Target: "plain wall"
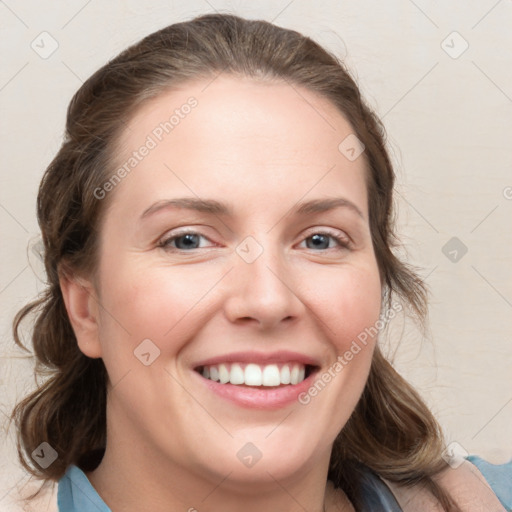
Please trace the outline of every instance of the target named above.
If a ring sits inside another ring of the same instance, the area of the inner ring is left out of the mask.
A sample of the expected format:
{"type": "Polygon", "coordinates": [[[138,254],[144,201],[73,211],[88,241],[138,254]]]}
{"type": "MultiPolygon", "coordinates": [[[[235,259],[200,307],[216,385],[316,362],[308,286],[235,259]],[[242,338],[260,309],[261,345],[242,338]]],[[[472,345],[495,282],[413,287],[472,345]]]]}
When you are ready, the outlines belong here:
{"type": "MultiPolygon", "coordinates": [[[[398,320],[391,326],[389,340],[383,347],[393,352],[396,369],[417,387],[442,424],[448,442],[457,441],[468,453],[475,453],[497,464],[512,458],[512,358],[511,354],[512,310],[512,59],[511,2],[479,1],[464,2],[360,1],[271,1],[251,2],[211,0],[138,2],[134,0],[65,2],[61,0],[48,3],[25,1],[0,2],[0,49],[1,157],[0,216],[3,261],[0,267],[1,346],[0,404],[3,432],[7,432],[7,418],[15,401],[34,386],[32,359],[20,359],[25,354],[13,344],[10,324],[17,310],[43,289],[40,264],[30,246],[39,232],[35,214],[36,193],[42,173],[61,144],[68,101],[84,80],[123,48],[159,28],[215,9],[267,20],[305,33],[343,57],[356,78],[368,102],[383,119],[397,173],[398,227],[407,261],[419,268],[431,290],[430,330],[425,338],[413,327],[398,320]],[[49,58],[42,58],[30,45],[49,51],[53,42],[41,32],[47,31],[59,46],[49,58]],[[405,330],[398,348],[395,339],[405,330]]],[[[15,496],[28,479],[17,463],[12,425],[0,453],[0,510],[16,510],[15,496]]]]}

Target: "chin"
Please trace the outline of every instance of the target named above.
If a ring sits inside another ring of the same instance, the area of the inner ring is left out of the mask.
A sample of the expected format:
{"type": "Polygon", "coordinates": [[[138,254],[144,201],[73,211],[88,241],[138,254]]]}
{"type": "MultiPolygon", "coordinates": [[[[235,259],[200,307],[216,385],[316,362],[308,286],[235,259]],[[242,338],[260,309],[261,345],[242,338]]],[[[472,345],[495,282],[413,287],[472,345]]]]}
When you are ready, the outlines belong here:
{"type": "MultiPolygon", "coordinates": [[[[217,482],[220,474],[223,478],[229,474],[228,480],[233,484],[235,483],[239,486],[245,484],[254,488],[254,484],[259,480],[263,486],[270,483],[275,487],[275,480],[284,481],[303,471],[307,472],[311,470],[325,451],[321,447],[313,448],[311,442],[307,442],[303,435],[295,440],[272,434],[266,439],[261,435],[253,437],[254,441],[245,440],[250,438],[245,430],[244,440],[239,439],[233,440],[230,445],[223,448],[216,458],[213,454],[203,461],[208,471],[217,475],[217,482]],[[274,439],[270,438],[275,435],[274,439]]],[[[265,436],[269,432],[267,427],[265,436]]]]}

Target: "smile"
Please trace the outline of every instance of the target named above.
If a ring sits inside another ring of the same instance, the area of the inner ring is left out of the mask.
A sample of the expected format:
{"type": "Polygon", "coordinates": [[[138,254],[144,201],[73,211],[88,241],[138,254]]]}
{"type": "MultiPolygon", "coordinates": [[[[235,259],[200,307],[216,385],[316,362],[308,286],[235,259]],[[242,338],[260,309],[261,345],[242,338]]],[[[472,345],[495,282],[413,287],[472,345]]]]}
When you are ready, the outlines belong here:
{"type": "Polygon", "coordinates": [[[196,369],[204,378],[223,384],[229,384],[241,386],[269,387],[273,387],[285,385],[295,385],[301,383],[309,374],[313,367],[299,363],[285,363],[260,365],[255,363],[224,363],[201,366],[196,369]]]}

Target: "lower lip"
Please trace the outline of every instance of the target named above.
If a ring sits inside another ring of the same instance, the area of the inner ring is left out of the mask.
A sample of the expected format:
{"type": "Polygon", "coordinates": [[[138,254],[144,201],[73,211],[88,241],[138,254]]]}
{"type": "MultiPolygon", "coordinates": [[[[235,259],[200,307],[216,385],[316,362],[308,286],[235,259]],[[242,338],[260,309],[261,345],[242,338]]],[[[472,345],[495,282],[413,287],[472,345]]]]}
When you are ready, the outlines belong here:
{"type": "Polygon", "coordinates": [[[278,388],[256,388],[241,386],[230,384],[224,384],[205,378],[194,370],[193,372],[197,377],[211,391],[221,397],[236,404],[241,407],[257,409],[273,410],[283,408],[295,402],[298,402],[298,396],[309,388],[312,384],[316,371],[312,373],[306,379],[300,383],[295,385],[284,385],[278,388]]]}

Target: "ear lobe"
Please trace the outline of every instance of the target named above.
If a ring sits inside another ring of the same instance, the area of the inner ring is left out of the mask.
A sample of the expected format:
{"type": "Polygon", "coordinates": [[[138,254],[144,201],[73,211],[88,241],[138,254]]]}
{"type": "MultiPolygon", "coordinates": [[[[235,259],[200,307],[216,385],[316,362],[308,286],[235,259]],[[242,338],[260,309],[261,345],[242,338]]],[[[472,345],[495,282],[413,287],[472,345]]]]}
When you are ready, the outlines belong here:
{"type": "Polygon", "coordinates": [[[102,354],[99,338],[98,325],[98,311],[94,288],[90,282],[64,271],[59,273],[59,282],[69,319],[76,337],[79,348],[84,355],[93,358],[100,358],[102,354]]]}

